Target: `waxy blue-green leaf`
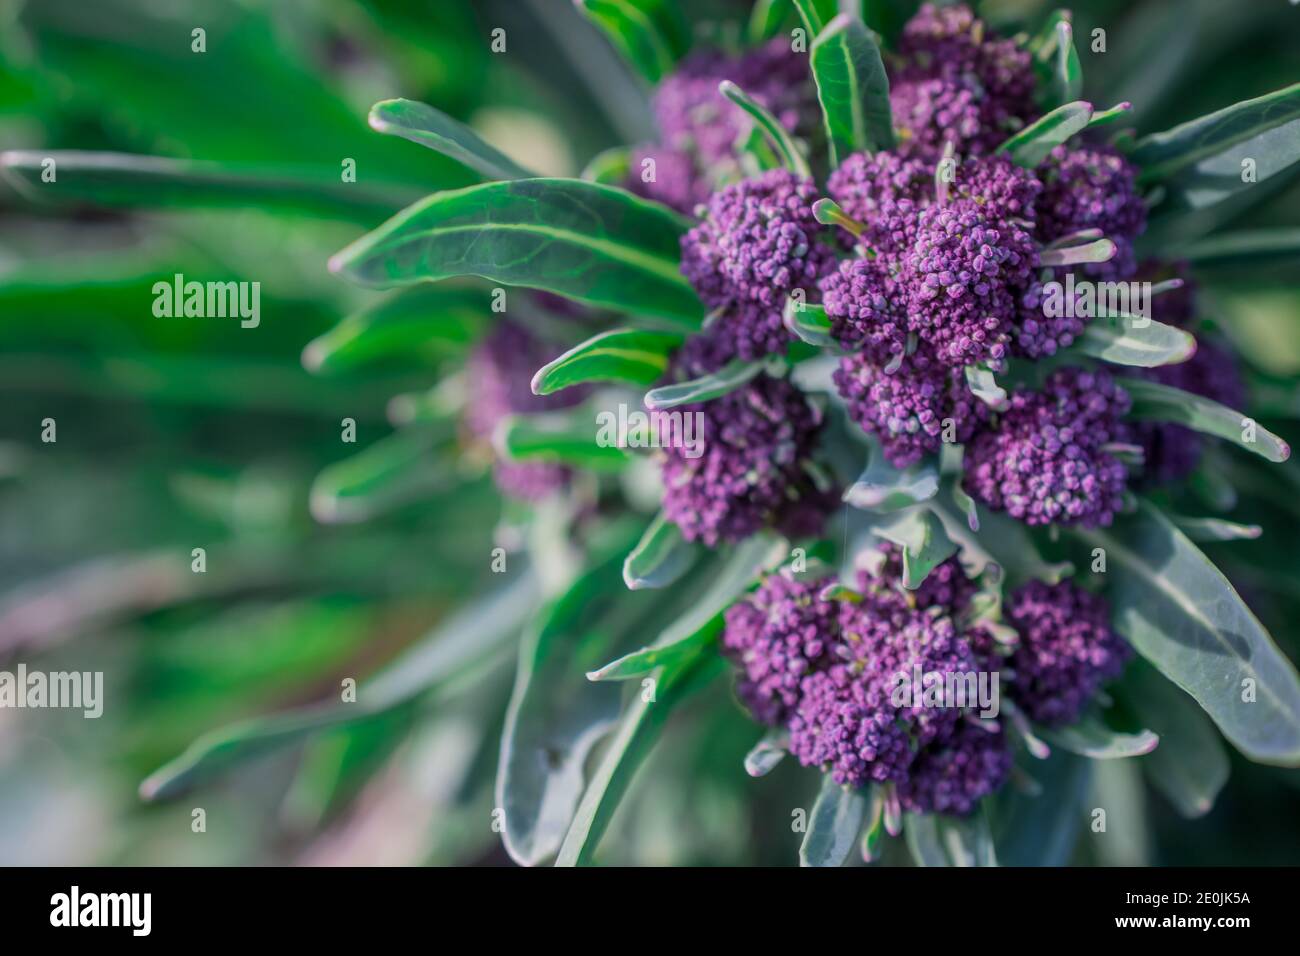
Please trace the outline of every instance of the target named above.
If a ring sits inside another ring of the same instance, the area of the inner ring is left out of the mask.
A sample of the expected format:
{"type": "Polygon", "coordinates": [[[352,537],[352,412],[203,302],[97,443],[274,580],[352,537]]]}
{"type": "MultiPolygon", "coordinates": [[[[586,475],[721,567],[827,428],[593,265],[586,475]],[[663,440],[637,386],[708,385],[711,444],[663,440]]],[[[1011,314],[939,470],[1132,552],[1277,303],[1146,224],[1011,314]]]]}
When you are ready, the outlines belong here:
{"type": "Polygon", "coordinates": [[[1053,751],[1046,760],[1028,760],[1027,772],[1036,784],[1030,793],[1012,783],[996,794],[993,825],[998,859],[1003,866],[1065,866],[1069,861],[1079,835],[1088,819],[1085,802],[1093,768],[1092,761],[1061,749],[1053,751]]]}
{"type": "Polygon", "coordinates": [[[1300,228],[1280,227],[1276,228],[1218,233],[1175,248],[1170,253],[1177,258],[1184,259],[1201,268],[1220,267],[1263,266],[1300,261],[1300,228]]]}
{"type": "Polygon", "coordinates": [[[1007,401],[1007,391],[997,383],[994,373],[984,365],[970,365],[965,367],[964,373],[967,386],[974,395],[987,405],[996,410],[1005,408],[1007,401]]]}
{"type": "Polygon", "coordinates": [[[1197,547],[1149,502],[1141,502],[1136,513],[1122,517],[1112,529],[1078,532],[1091,546],[1105,548],[1108,564],[1106,579],[1116,627],[1138,652],[1200,703],[1226,737],[1252,760],[1285,765],[1300,765],[1300,682],[1295,669],[1225,577],[1197,547]]]}
{"type": "Polygon", "coordinates": [[[634,774],[649,752],[673,709],[727,670],[725,661],[717,655],[700,655],[663,669],[655,680],[653,699],[644,693],[636,694],[603,752],[575,811],[557,856],[556,866],[589,865],[598,844],[634,774]]]}
{"type": "Polygon", "coordinates": [[[355,702],[317,705],[269,716],[242,721],[207,734],[195,741],[183,754],[154,772],[139,786],[141,796],[147,800],[172,798],[212,775],[244,761],[303,740],[317,732],[389,712],[461,674],[479,662],[503,651],[516,636],[538,601],[538,583],[532,572],[524,572],[491,596],[469,605],[408,649],[380,673],[360,684],[355,702]]]}
{"type": "Polygon", "coordinates": [[[1141,420],[1153,420],[1177,423],[1203,433],[1228,440],[1273,462],[1283,462],[1289,458],[1290,448],[1286,442],[1241,413],[1204,397],[1155,382],[1133,379],[1122,379],[1118,381],[1133,399],[1131,417],[1141,420]]]}
{"type": "Polygon", "coordinates": [[[576,346],[545,365],[534,375],[531,385],[534,394],[546,395],[574,385],[595,382],[620,382],[644,386],[660,378],[667,368],[670,355],[684,341],[684,336],[678,333],[630,329],[616,329],[601,333],[576,346]]]}
{"type": "Polygon", "coordinates": [[[540,461],[605,472],[622,470],[631,460],[630,454],[614,440],[604,441],[601,435],[602,429],[595,413],[588,406],[581,406],[570,411],[508,416],[501,420],[493,437],[493,445],[501,456],[514,462],[540,461]]]}
{"type": "Polygon", "coordinates": [[[889,83],[875,38],[861,21],[841,14],[830,21],[814,40],[810,52],[810,59],[826,130],[832,168],[837,168],[852,152],[872,152],[894,148],[894,138],[889,95],[889,83]]]}
{"type": "Polygon", "coordinates": [[[376,103],[369,112],[369,125],[378,132],[398,136],[434,150],[458,162],[486,179],[503,180],[531,178],[536,176],[484,141],[469,127],[426,104],[406,99],[391,99],[376,103]]]}
{"type": "Polygon", "coordinates": [[[102,206],[137,208],[245,207],[286,209],[368,223],[416,200],[423,190],[407,185],[370,182],[343,183],[336,172],[327,178],[318,171],[187,160],[121,153],[62,150],[16,150],[0,153],[0,170],[23,196],[38,202],[87,202],[102,206]],[[53,181],[45,181],[47,168],[52,170],[53,181]]]}
{"type": "Polygon", "coordinates": [[[495,282],[544,290],[589,304],[669,319],[693,328],[702,321],[702,306],[679,270],[679,238],[689,223],[672,211],[613,187],[578,180],[545,178],[488,183],[433,195],[407,209],[331,258],[330,270],[367,285],[390,287],[460,276],[478,276],[495,282]]]}
{"type": "Polygon", "coordinates": [[[818,347],[836,347],[838,344],[831,334],[831,322],[822,306],[808,303],[802,303],[792,298],[787,300],[783,316],[784,326],[803,342],[818,347]]]}
{"type": "Polygon", "coordinates": [[[768,731],[747,754],[744,760],[744,766],[747,774],[752,777],[766,776],[785,758],[789,749],[789,732],[784,729],[774,729],[768,731]]]}
{"type": "Polygon", "coordinates": [[[930,572],[939,564],[957,552],[957,546],[949,537],[941,520],[927,506],[918,506],[874,527],[874,533],[879,537],[899,545],[903,553],[903,568],[902,583],[907,590],[918,589],[930,572]]]}
{"type": "MultiPolygon", "coordinates": [[[[1140,167],[1140,182],[1163,182],[1178,174],[1180,191],[1197,191],[1197,174],[1206,180],[1200,187],[1209,191],[1203,199],[1213,200],[1250,184],[1242,182],[1241,159],[1252,158],[1256,165],[1255,182],[1260,182],[1300,159],[1300,82],[1266,95],[1237,103],[1165,131],[1145,136],[1137,142],[1129,154],[1129,159],[1140,167]]],[[[1209,201],[1194,201],[1193,206],[1209,205],[1209,201]]]]}
{"type": "Polygon", "coordinates": [[[1188,516],[1169,514],[1169,518],[1188,538],[1194,541],[1220,542],[1238,540],[1252,540],[1261,537],[1263,529],[1260,525],[1239,523],[1217,518],[1188,516]]]}
{"type": "Polygon", "coordinates": [[[1094,759],[1111,759],[1146,755],[1157,749],[1160,742],[1158,735],[1146,729],[1133,733],[1124,733],[1111,729],[1095,715],[1086,714],[1073,724],[1057,728],[1037,728],[1037,734],[1050,743],[1076,754],[1094,759]]]}
{"type": "Polygon", "coordinates": [[[1141,722],[1160,735],[1160,746],[1142,761],[1141,765],[1151,783],[1187,818],[1197,818],[1209,812],[1230,774],[1229,761],[1221,740],[1212,723],[1194,701],[1144,662],[1137,662],[1129,666],[1116,693],[1141,722]]]}
{"type": "Polygon", "coordinates": [[[481,290],[432,285],[409,289],[385,298],[382,302],[346,317],[332,329],[308,343],[302,354],[302,363],[309,371],[328,374],[349,370],[381,359],[415,360],[427,363],[463,354],[486,324],[490,313],[488,296],[481,290]]]}
{"type": "Polygon", "coordinates": [[[1129,315],[1117,320],[1125,326],[1121,329],[1109,320],[1096,319],[1089,323],[1079,341],[1079,348],[1085,354],[1115,364],[1148,368],[1178,363],[1188,360],[1196,351],[1196,341],[1190,333],[1176,327],[1148,319],[1136,321],[1129,315]]]}
{"type": "Polygon", "coordinates": [[[788,542],[774,532],[760,532],[735,546],[711,580],[708,590],[691,606],[690,610],[667,627],[653,643],[607,664],[587,675],[593,681],[624,680],[643,676],[658,667],[676,663],[714,640],[722,629],[724,611],[755,582],[762,571],[780,562],[788,553],[788,542]]]}
{"type": "Polygon", "coordinates": [[[670,585],[694,565],[698,552],[698,546],[684,538],[678,525],[667,519],[661,511],[649,525],[641,539],[625,560],[623,568],[623,581],[630,590],[663,588],[670,585]]]}
{"type": "Polygon", "coordinates": [[[1017,133],[999,146],[997,152],[1008,153],[1013,162],[1023,167],[1031,169],[1039,165],[1055,147],[1063,143],[1086,127],[1092,118],[1093,108],[1091,104],[1083,101],[1074,101],[1058,107],[1017,133]]]}
{"type": "Polygon", "coordinates": [[[904,818],[905,841],[917,866],[932,867],[988,867],[999,866],[985,810],[981,808],[965,819],[935,814],[905,813],[904,818]]]}
{"type": "Polygon", "coordinates": [[[725,79],[719,85],[719,92],[728,99],[746,112],[767,137],[780,156],[786,169],[800,177],[807,178],[811,176],[811,171],[807,161],[788,130],[765,108],[734,83],[725,79]]]}
{"type": "Polygon", "coordinates": [[[436,453],[439,429],[413,428],[389,435],[354,455],[324,468],[312,484],[310,495],[310,510],[317,521],[331,524],[360,522],[450,485],[456,480],[455,471],[449,456],[436,453]]]}
{"type": "Polygon", "coordinates": [[[849,789],[837,784],[829,774],[825,774],[815,803],[808,815],[806,832],[799,851],[800,865],[806,867],[838,867],[843,865],[853,851],[865,820],[869,802],[866,791],[849,789]]]}
{"type": "Polygon", "coordinates": [[[873,442],[866,467],[854,483],[845,490],[842,500],[853,507],[867,510],[885,512],[898,510],[933,498],[939,490],[939,472],[933,461],[920,462],[905,469],[899,469],[888,462],[878,444],[873,442]]]}
{"type": "Polygon", "coordinates": [[[763,370],[763,363],[736,359],[716,372],[685,382],[659,387],[646,393],[643,404],[650,410],[664,410],[685,404],[708,401],[734,390],[748,382],[763,370]]]}
{"type": "Polygon", "coordinates": [[[970,509],[968,496],[960,495],[955,480],[945,482],[938,497],[927,502],[927,506],[939,516],[949,537],[960,546],[964,562],[978,575],[990,562],[998,565],[1005,574],[1007,587],[1015,587],[1027,581],[1036,579],[1055,584],[1074,573],[1070,562],[1048,562],[1040,554],[1025,524],[987,508],[979,516],[977,533],[972,532],[969,521],[970,509]]]}
{"type": "Polygon", "coordinates": [[[691,45],[689,29],[676,0],[577,0],[578,8],[601,29],[626,60],[650,83],[656,84],[672,71],[675,64],[691,45]]]}

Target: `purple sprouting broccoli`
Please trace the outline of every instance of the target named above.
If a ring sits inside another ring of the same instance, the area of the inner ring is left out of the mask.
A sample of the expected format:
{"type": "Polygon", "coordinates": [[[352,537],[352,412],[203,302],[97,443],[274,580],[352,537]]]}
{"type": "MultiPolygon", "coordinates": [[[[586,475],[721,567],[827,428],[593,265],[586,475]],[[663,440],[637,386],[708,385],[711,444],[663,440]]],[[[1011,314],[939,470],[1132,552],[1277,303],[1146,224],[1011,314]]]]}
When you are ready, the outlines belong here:
{"type": "Polygon", "coordinates": [[[1044,242],[1052,242],[1085,230],[1095,230],[1115,244],[1115,255],[1106,262],[1087,264],[1083,270],[1090,276],[1105,279],[1125,279],[1131,277],[1136,268],[1132,242],[1146,229],[1147,207],[1136,186],[1137,168],[1110,146],[1056,146],[1036,171],[1044,186],[1037,205],[1039,236],[1044,242]]]}
{"type": "Polygon", "coordinates": [[[1013,759],[1007,736],[995,722],[971,718],[960,722],[951,735],[932,744],[918,753],[905,780],[898,787],[899,801],[903,808],[912,812],[967,816],[975,810],[980,800],[998,790],[1006,781],[1012,768],[1013,759]]]}

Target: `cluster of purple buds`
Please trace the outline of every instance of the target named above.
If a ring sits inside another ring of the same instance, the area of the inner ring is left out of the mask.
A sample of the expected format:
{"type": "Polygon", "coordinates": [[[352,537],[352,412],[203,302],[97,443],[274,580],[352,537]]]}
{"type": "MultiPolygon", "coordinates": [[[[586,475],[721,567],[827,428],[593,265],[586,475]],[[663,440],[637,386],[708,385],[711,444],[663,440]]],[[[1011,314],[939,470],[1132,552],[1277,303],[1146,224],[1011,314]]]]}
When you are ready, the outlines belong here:
{"type": "Polygon", "coordinates": [[[1121,418],[1130,408],[1129,395],[1104,371],[1090,372],[1064,367],[1051,374],[1041,390],[1016,389],[1007,408],[979,430],[965,448],[964,488],[974,499],[1032,525],[1108,526],[1122,507],[1128,469],[1117,453],[1133,445],[1134,429],[1121,418]]]}

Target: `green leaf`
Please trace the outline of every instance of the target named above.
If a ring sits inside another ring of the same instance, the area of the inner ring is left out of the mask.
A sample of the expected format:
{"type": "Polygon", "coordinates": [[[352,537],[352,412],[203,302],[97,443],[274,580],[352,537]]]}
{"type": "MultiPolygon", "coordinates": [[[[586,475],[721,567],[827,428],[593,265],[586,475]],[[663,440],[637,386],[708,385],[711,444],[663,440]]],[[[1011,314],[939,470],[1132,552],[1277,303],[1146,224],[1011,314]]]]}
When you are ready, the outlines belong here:
{"type": "Polygon", "coordinates": [[[858,478],[843,494],[843,500],[853,507],[865,510],[885,512],[898,510],[929,500],[937,494],[939,487],[939,474],[936,466],[932,461],[921,462],[900,470],[888,462],[878,444],[874,442],[869,452],[868,464],[858,478]]]}
{"type": "Polygon", "coordinates": [[[1079,341],[1081,351],[1089,356],[1116,364],[1149,368],[1187,361],[1196,351],[1196,341],[1192,335],[1178,328],[1148,319],[1139,325],[1134,316],[1123,316],[1118,320],[1126,328],[1118,328],[1112,323],[1102,320],[1095,320],[1089,323],[1079,341]]]}
{"type": "Polygon", "coordinates": [[[1037,728],[1036,733],[1047,741],[1073,753],[1094,759],[1124,758],[1148,754],[1156,749],[1161,739],[1154,733],[1145,729],[1135,733],[1124,733],[1113,730],[1107,726],[1095,715],[1085,714],[1074,724],[1057,728],[1037,728]]]}
{"type": "Polygon", "coordinates": [[[584,406],[564,412],[506,416],[498,425],[492,441],[502,458],[513,461],[540,461],[605,472],[620,472],[631,460],[631,456],[615,442],[603,440],[596,415],[591,408],[584,406]]]}
{"type": "Polygon", "coordinates": [[[1300,763],[1300,677],[1225,577],[1200,550],[1151,504],[1143,501],[1134,515],[1124,517],[1110,530],[1079,532],[1085,541],[1105,549],[1111,567],[1107,575],[1115,625],[1141,655],[1199,702],[1231,742],[1250,758],[1261,762],[1294,765],[1300,763]]]}
{"type": "Polygon", "coordinates": [[[672,71],[675,63],[689,48],[689,31],[675,0],[577,0],[578,8],[602,30],[627,61],[650,83],[656,84],[672,71]]]}
{"type": "Polygon", "coordinates": [[[596,155],[582,171],[580,178],[584,180],[614,186],[622,186],[631,175],[631,149],[619,146],[606,149],[596,155]]]}
{"type": "Polygon", "coordinates": [[[752,777],[762,777],[770,773],[787,756],[789,745],[789,732],[782,729],[774,729],[768,731],[747,754],[744,760],[744,766],[747,774],[752,777]]]}
{"type": "Polygon", "coordinates": [[[1118,692],[1125,704],[1141,722],[1160,735],[1161,745],[1141,763],[1153,786],[1163,794],[1185,818],[1196,818],[1208,813],[1229,776],[1229,761],[1221,740],[1207,716],[1189,697],[1144,662],[1138,662],[1128,668],[1118,692]]]}
{"type": "Polygon", "coordinates": [[[1256,165],[1256,182],[1262,182],[1300,160],[1300,82],[1269,94],[1241,102],[1137,141],[1128,158],[1141,168],[1140,181],[1146,183],[1167,181],[1178,176],[1170,187],[1185,195],[1192,207],[1205,207],[1250,184],[1242,182],[1241,159],[1252,158],[1256,165]]]}
{"type": "Polygon", "coordinates": [[[802,303],[792,298],[787,300],[783,317],[785,327],[803,342],[818,347],[836,347],[838,344],[831,334],[831,322],[822,306],[808,303],[802,303]]]}
{"type": "Polygon", "coordinates": [[[415,204],[331,258],[330,270],[364,284],[386,287],[471,275],[506,284],[541,289],[594,305],[675,320],[698,328],[702,307],[678,268],[679,238],[689,223],[674,212],[613,187],[569,179],[536,179],[488,183],[433,195],[415,204]]]}
{"type": "Polygon", "coordinates": [[[401,184],[342,183],[336,171],[330,179],[315,170],[184,160],[110,152],[17,150],[0,153],[0,171],[22,195],[36,202],[86,202],[113,207],[142,208],[244,207],[285,209],[364,222],[389,213],[419,198],[420,190],[401,184]],[[48,160],[54,160],[54,182],[45,182],[42,178],[48,160]]]}
{"type": "Polygon", "coordinates": [[[966,818],[929,814],[905,813],[904,818],[905,841],[917,866],[930,867],[992,867],[998,865],[994,844],[985,812],[982,807],[966,818]]]}
{"type": "Polygon", "coordinates": [[[1219,233],[1176,248],[1170,252],[1174,257],[1187,260],[1200,267],[1228,267],[1269,265],[1279,262],[1290,263],[1300,258],[1300,228],[1281,227],[1237,232],[1219,233]]]}
{"type": "Polygon", "coordinates": [[[996,846],[1000,862],[1006,866],[1065,866],[1069,861],[1083,824],[1087,819],[1085,801],[1093,767],[1092,762],[1062,749],[1056,750],[1045,760],[1033,760],[1028,770],[1036,785],[1035,792],[1027,792],[1014,786],[1006,786],[995,798],[996,846]]]}
{"type": "Polygon", "coordinates": [[[808,179],[811,175],[811,171],[807,162],[791,135],[770,112],[750,97],[734,83],[725,79],[719,85],[719,92],[746,112],[766,135],[782,159],[785,168],[800,177],[808,179]]]}
{"type": "Polygon", "coordinates": [[[646,393],[643,404],[650,410],[666,410],[680,405],[707,401],[728,393],[740,387],[752,379],[763,370],[763,363],[735,359],[716,372],[685,382],[659,387],[646,393]]]}
{"type": "Polygon", "coordinates": [[[494,594],[466,607],[412,646],[385,669],[359,686],[355,703],[335,703],[311,706],[275,715],[242,721],[200,737],[182,754],[150,775],[139,787],[143,800],[171,799],[205,779],[246,760],[301,741],[319,731],[390,712],[472,668],[477,663],[502,651],[516,636],[538,601],[537,579],[530,573],[523,573],[494,594]]]}
{"type": "Polygon", "coordinates": [[[1023,167],[1032,169],[1040,164],[1056,146],[1061,144],[1088,126],[1093,114],[1093,105],[1082,101],[1075,101],[1056,108],[1022,130],[998,147],[997,152],[1009,154],[1012,161],[1023,167]]]}
{"type": "Polygon", "coordinates": [[[644,386],[662,377],[667,367],[671,353],[682,344],[685,336],[676,333],[638,330],[623,328],[601,333],[576,346],[542,367],[532,378],[532,391],[538,395],[547,395],[574,385],[595,382],[621,382],[644,386]]]}
{"type": "Polygon", "coordinates": [[[1263,531],[1260,525],[1238,523],[1216,518],[1175,515],[1171,514],[1169,518],[1190,540],[1215,542],[1258,539],[1263,531]]]}
{"type": "Polygon", "coordinates": [[[824,28],[826,21],[827,6],[834,6],[825,2],[820,3],[816,0],[792,0],[793,5],[804,28],[810,38],[816,37],[824,28]]]}
{"type": "Polygon", "coordinates": [[[863,791],[846,788],[836,783],[830,775],[822,776],[821,788],[807,821],[807,829],[799,851],[800,865],[806,867],[838,867],[843,865],[853,850],[866,817],[868,798],[863,791]]]}
{"type": "Polygon", "coordinates": [[[752,9],[748,25],[748,37],[751,45],[758,46],[776,36],[790,10],[789,0],[756,0],[752,9]]]}
{"type": "Polygon", "coordinates": [[[1024,524],[1006,515],[986,509],[979,515],[978,534],[971,531],[968,520],[969,510],[959,494],[958,479],[945,483],[940,496],[927,502],[927,506],[938,514],[950,538],[959,544],[965,559],[978,574],[990,563],[995,563],[1006,573],[1008,587],[1013,587],[1030,580],[1042,580],[1054,584],[1073,574],[1073,566],[1067,562],[1048,562],[1040,554],[1033,538],[1024,524]]]}
{"type": "Polygon", "coordinates": [[[1243,414],[1206,398],[1155,382],[1125,378],[1118,381],[1133,397],[1131,416],[1140,420],[1153,420],[1177,423],[1203,433],[1228,440],[1273,462],[1283,462],[1289,458],[1290,449],[1287,443],[1243,414]]]}
{"type": "Polygon", "coordinates": [[[1056,52],[1054,72],[1054,83],[1055,103],[1062,104],[1077,101],[1082,91],[1083,82],[1082,71],[1077,51],[1074,44],[1072,26],[1067,17],[1055,25],[1056,39],[1056,52]]]}
{"type": "Polygon", "coordinates": [[[673,583],[693,565],[698,553],[697,545],[683,538],[679,526],[667,519],[662,512],[655,517],[634,549],[628,554],[623,566],[623,581],[630,590],[663,588],[673,583]]]}
{"type": "Polygon", "coordinates": [[[446,456],[434,453],[438,438],[427,429],[411,428],[389,435],[353,456],[323,469],[312,484],[310,495],[310,510],[317,521],[328,524],[351,523],[363,521],[424,496],[433,491],[448,487],[456,480],[453,467],[446,456]]]}
{"type": "Polygon", "coordinates": [[[855,152],[887,150],[894,146],[888,79],[875,38],[861,21],[839,14],[816,37],[810,51],[811,65],[826,128],[832,169],[838,167],[846,157],[855,152]]]}
{"type": "Polygon", "coordinates": [[[490,314],[488,298],[482,291],[433,285],[413,288],[388,297],[379,303],[347,317],[331,330],[311,341],[303,350],[302,363],[309,371],[326,374],[346,371],[383,359],[415,359],[426,365],[434,361],[463,354],[484,327],[490,314]]]}
{"type": "Polygon", "coordinates": [[[967,387],[978,398],[987,405],[996,410],[1005,409],[1007,402],[1007,391],[998,384],[993,372],[984,365],[968,365],[964,370],[967,387]]]}
{"type": "Polygon", "coordinates": [[[891,520],[874,528],[874,534],[897,544],[903,549],[903,586],[909,590],[918,589],[933,568],[957,552],[957,547],[948,536],[942,522],[928,507],[921,506],[903,512],[891,520]]]}
{"type": "Polygon", "coordinates": [[[655,682],[654,701],[647,701],[644,694],[637,694],[602,754],[572,818],[556,860],[556,866],[586,865],[591,862],[593,854],[634,774],[651,749],[672,710],[726,670],[725,660],[718,656],[701,655],[678,666],[666,667],[655,682]]]}
{"type": "Polygon", "coordinates": [[[660,666],[673,665],[715,640],[723,625],[723,614],[739,596],[755,582],[762,571],[780,562],[789,551],[785,539],[771,532],[761,532],[736,545],[702,597],[691,605],[690,610],[666,628],[653,643],[603,666],[587,675],[592,681],[623,680],[641,677],[660,666]]]}
{"type": "Polygon", "coordinates": [[[369,125],[378,132],[398,136],[441,153],[487,179],[504,180],[532,178],[535,174],[525,169],[480,138],[473,130],[436,109],[420,102],[403,99],[391,99],[376,103],[369,112],[369,125]]]}

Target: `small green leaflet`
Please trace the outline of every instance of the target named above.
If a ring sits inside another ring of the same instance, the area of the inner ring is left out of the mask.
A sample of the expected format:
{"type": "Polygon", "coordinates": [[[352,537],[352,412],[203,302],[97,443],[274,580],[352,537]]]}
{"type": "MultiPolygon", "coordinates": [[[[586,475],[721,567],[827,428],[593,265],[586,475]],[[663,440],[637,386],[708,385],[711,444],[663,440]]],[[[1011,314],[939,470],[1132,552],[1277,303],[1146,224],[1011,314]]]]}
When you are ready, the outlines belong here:
{"type": "Polygon", "coordinates": [[[843,500],[854,508],[885,512],[898,510],[933,498],[939,490],[939,472],[933,461],[920,462],[905,469],[898,469],[887,461],[878,443],[872,443],[867,465],[858,478],[843,494],[843,500]]]}
{"type": "Polygon", "coordinates": [[[874,534],[898,545],[903,549],[903,586],[909,590],[918,589],[933,568],[957,552],[957,545],[952,542],[939,518],[927,506],[919,506],[898,514],[895,518],[874,527],[874,534]]]}
{"type": "Polygon", "coordinates": [[[763,131],[776,149],[787,169],[802,178],[810,178],[811,172],[808,163],[790,134],[774,116],[731,81],[725,80],[719,84],[719,92],[746,112],[763,131]]]}
{"type": "Polygon", "coordinates": [[[1126,328],[1116,328],[1109,320],[1097,319],[1089,323],[1079,341],[1080,350],[1090,356],[1116,364],[1141,367],[1155,367],[1187,361],[1195,353],[1196,341],[1191,334],[1178,328],[1151,320],[1125,315],[1116,317],[1126,328]]]}
{"type": "Polygon", "coordinates": [[[792,298],[787,300],[783,316],[784,324],[789,331],[805,343],[818,347],[834,347],[838,344],[831,334],[831,322],[822,306],[801,302],[792,298]]]}
{"type": "Polygon", "coordinates": [[[592,408],[584,406],[565,412],[507,416],[500,422],[493,437],[493,443],[500,456],[512,461],[542,461],[598,471],[620,471],[631,460],[629,454],[615,442],[604,442],[600,439],[598,418],[592,408]]]}
{"type": "Polygon", "coordinates": [[[640,330],[623,328],[601,333],[576,346],[542,367],[533,377],[531,387],[535,395],[547,395],[574,385],[595,382],[620,382],[644,386],[663,376],[672,351],[681,345],[684,336],[677,333],[640,330]]]}
{"type": "Polygon", "coordinates": [[[863,791],[846,788],[836,783],[829,773],[822,776],[821,788],[808,818],[807,829],[799,851],[800,865],[804,867],[841,867],[854,849],[868,810],[868,795],[863,791]]]}
{"type": "Polygon", "coordinates": [[[653,411],[669,409],[680,405],[708,401],[734,390],[748,382],[763,370],[763,363],[735,359],[718,371],[690,381],[660,387],[649,391],[644,398],[645,407],[653,411]]]}
{"type": "Polygon", "coordinates": [[[1073,724],[1058,728],[1036,728],[1037,734],[1048,742],[1074,753],[1094,759],[1120,758],[1145,755],[1156,749],[1159,742],[1158,735],[1145,729],[1135,733],[1123,733],[1110,729],[1096,715],[1086,714],[1073,724]]]}
{"type": "Polygon", "coordinates": [[[487,179],[501,180],[530,178],[536,176],[481,139],[473,130],[436,109],[423,103],[404,99],[392,99],[376,103],[370,110],[369,125],[377,132],[396,135],[439,152],[458,162],[487,179]]]}
{"type": "Polygon", "coordinates": [[[630,590],[663,588],[671,584],[689,570],[696,560],[698,550],[695,544],[684,539],[678,526],[666,518],[661,511],[649,525],[640,541],[627,557],[623,566],[623,580],[630,590]]]}
{"type": "Polygon", "coordinates": [[[1039,165],[1055,147],[1063,143],[1086,127],[1092,118],[1093,108],[1091,104],[1083,101],[1075,101],[1056,108],[1006,141],[998,148],[997,152],[1010,154],[1010,158],[1018,165],[1031,169],[1039,165]]]}

